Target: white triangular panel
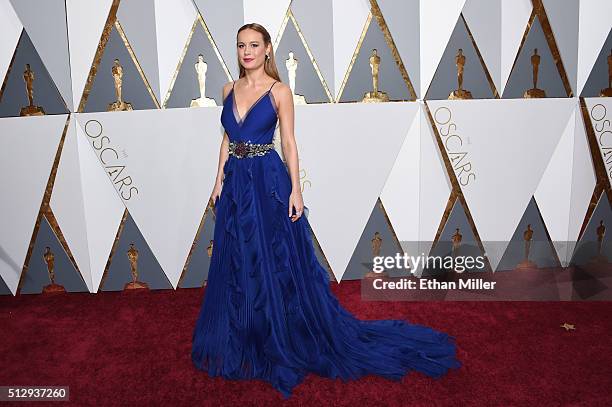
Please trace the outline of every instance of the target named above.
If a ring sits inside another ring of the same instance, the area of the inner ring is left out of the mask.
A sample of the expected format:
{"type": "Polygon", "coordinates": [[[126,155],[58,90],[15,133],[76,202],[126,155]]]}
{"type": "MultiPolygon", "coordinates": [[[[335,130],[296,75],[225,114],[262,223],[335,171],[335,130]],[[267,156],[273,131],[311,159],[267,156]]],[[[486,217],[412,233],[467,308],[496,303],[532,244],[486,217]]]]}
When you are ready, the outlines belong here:
{"type": "Polygon", "coordinates": [[[502,0],[467,0],[462,12],[468,26],[476,43],[497,90],[501,89],[501,49],[500,44],[502,43],[501,34],[502,0]]]}
{"type": "Polygon", "coordinates": [[[571,258],[596,182],[595,174],[579,105],[576,100],[576,108],[569,118],[566,128],[552,157],[536,191],[535,196],[541,214],[559,258],[563,267],[567,267],[571,258]]]}
{"type": "Polygon", "coordinates": [[[395,232],[400,241],[418,241],[419,219],[420,151],[421,136],[420,125],[420,110],[414,117],[385,184],[380,197],[395,232]]]}
{"type": "Polygon", "coordinates": [[[88,138],[77,121],[78,113],[71,120],[64,144],[62,154],[55,181],[50,203],[52,209],[68,245],[83,276],[90,292],[97,292],[120,224],[125,207],[117,195],[112,184],[88,143],[88,138]]]}
{"type": "Polygon", "coordinates": [[[559,49],[564,68],[571,86],[574,96],[576,93],[576,89],[578,58],[578,44],[579,0],[566,0],[562,1],[556,0],[543,0],[544,7],[553,32],[555,41],[559,49]]]}
{"type": "Polygon", "coordinates": [[[533,9],[531,0],[502,0],[501,29],[501,86],[498,90],[499,94],[502,95],[509,78],[520,47],[520,45],[526,30],[528,21],[533,9]]]}
{"type": "Polygon", "coordinates": [[[588,209],[591,197],[597,181],[583,118],[579,104],[577,103],[575,118],[573,159],[572,174],[572,185],[570,201],[571,203],[570,208],[568,234],[569,240],[572,244],[569,248],[568,252],[567,263],[571,260],[574,248],[577,242],[580,231],[588,209]]]}
{"type": "Polygon", "coordinates": [[[419,242],[421,242],[421,248],[420,252],[428,253],[430,249],[443,216],[452,188],[444,163],[444,160],[437,143],[436,137],[433,131],[425,109],[421,110],[421,154],[420,163],[421,174],[419,194],[420,202],[419,242]]]}
{"type": "Polygon", "coordinates": [[[9,0],[0,0],[0,31],[1,35],[0,44],[0,83],[3,82],[16,49],[23,27],[9,0]]]}
{"type": "Polygon", "coordinates": [[[612,102],[612,98],[603,97],[601,98],[584,98],[585,102],[594,132],[595,137],[610,183],[612,183],[612,102]]]}
{"type": "Polygon", "coordinates": [[[90,269],[89,256],[85,218],[84,198],[82,189],[78,150],[78,141],[76,131],[76,119],[72,117],[69,124],[63,145],[61,155],[50,201],[50,205],[58,224],[74,258],[78,268],[90,292],[94,292],[90,269]]]}
{"type": "Polygon", "coordinates": [[[296,106],[296,137],[300,154],[300,168],[312,185],[304,190],[304,204],[309,210],[308,219],[337,280],[341,279],[377,200],[381,193],[408,131],[419,108],[418,103],[408,102],[404,103],[361,104],[341,104],[296,106]],[[342,238],[338,238],[338,231],[342,231],[342,238]]]}
{"type": "Polygon", "coordinates": [[[53,163],[68,115],[53,115],[51,116],[7,118],[0,119],[0,187],[6,199],[0,199],[0,224],[2,228],[0,235],[0,274],[12,293],[16,292],[26,256],[47,183],[50,175],[53,163]]]}
{"type": "Polygon", "coordinates": [[[466,0],[421,0],[420,5],[420,59],[421,69],[420,73],[421,83],[421,95],[426,94],[445,49],[459,17],[466,0]]]}
{"type": "Polygon", "coordinates": [[[196,18],[197,12],[191,0],[177,0],[170,2],[163,0],[155,0],[155,10],[157,41],[159,76],[161,100],[163,100],[169,89],[174,75],[177,68],[191,29],[196,18]]]}
{"type": "Polygon", "coordinates": [[[76,129],[78,144],[80,171],[85,212],[90,269],[94,292],[98,292],[108,259],[114,243],[126,207],[116,194],[111,181],[102,167],[90,145],[90,138],[85,134],[81,125],[77,121],[76,129]]]}
{"type": "Polygon", "coordinates": [[[495,270],[530,200],[533,195],[562,135],[575,104],[573,99],[527,99],[450,101],[432,101],[428,103],[472,216],[492,267],[495,270]]]}
{"type": "Polygon", "coordinates": [[[70,72],[70,63],[68,51],[68,38],[67,33],[65,0],[10,0],[32,42],[58,90],[68,107],[72,108],[72,94],[70,72]]]}
{"type": "Polygon", "coordinates": [[[274,41],[278,34],[282,23],[291,2],[290,0],[243,0],[244,4],[244,19],[245,23],[257,22],[265,27],[268,31],[273,41],[274,41]]]}
{"type": "Polygon", "coordinates": [[[577,89],[576,95],[580,95],[588,79],[590,73],[612,27],[612,1],[608,0],[581,0],[579,8],[579,25],[578,48],[577,89]]]}
{"type": "Polygon", "coordinates": [[[71,76],[73,95],[74,111],[78,108],[94,59],[104,26],[106,22],[113,0],[102,0],[93,2],[78,0],[66,0],[66,5],[68,32],[71,76]]]}
{"type": "Polygon", "coordinates": [[[404,250],[410,255],[418,255],[422,253],[428,253],[438,228],[452,188],[445,171],[443,160],[438,148],[436,140],[426,115],[423,102],[419,102],[419,110],[403,144],[381,194],[381,199],[398,238],[404,250]]]}
{"type": "Polygon", "coordinates": [[[107,153],[104,161],[109,164],[126,166],[119,173],[107,168],[107,172],[112,179],[116,190],[171,283],[176,287],[212,190],[217,170],[217,156],[222,134],[218,124],[221,107],[202,109],[177,109],[81,114],[77,120],[87,135],[93,131],[95,122],[91,122],[91,128],[85,128],[90,120],[96,120],[101,124],[104,136],[109,137],[104,146],[113,148],[118,154],[107,153]]]}
{"type": "MultiPolygon", "coordinates": [[[[358,44],[370,11],[370,4],[365,0],[338,0],[333,2],[333,33],[334,55],[334,88],[336,93],[335,97],[337,98],[346,74],[358,44]]],[[[370,22],[376,25],[376,21],[370,22]]]]}
{"type": "Polygon", "coordinates": [[[575,112],[573,112],[561,137],[542,177],[534,195],[544,222],[563,267],[567,265],[568,247],[568,218],[570,211],[570,205],[574,138],[575,112]]]}

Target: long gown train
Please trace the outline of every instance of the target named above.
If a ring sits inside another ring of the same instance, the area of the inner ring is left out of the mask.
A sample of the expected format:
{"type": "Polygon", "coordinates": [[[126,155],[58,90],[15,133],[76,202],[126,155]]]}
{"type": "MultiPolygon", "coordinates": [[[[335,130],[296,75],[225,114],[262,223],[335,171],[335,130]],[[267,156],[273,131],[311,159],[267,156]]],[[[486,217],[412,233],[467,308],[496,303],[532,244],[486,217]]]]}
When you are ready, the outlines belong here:
{"type": "MultiPolygon", "coordinates": [[[[229,157],[224,166],[224,179],[221,195],[217,202],[213,250],[203,302],[194,330],[191,358],[195,366],[213,376],[220,376],[230,379],[261,379],[269,382],[287,398],[309,371],[328,378],[355,379],[367,374],[374,374],[398,381],[412,369],[438,379],[450,369],[462,366],[455,356],[454,337],[425,326],[413,324],[403,320],[358,320],[341,306],[330,289],[326,270],[319,263],[314,251],[307,218],[303,216],[293,223],[287,215],[291,183],[287,168],[275,150],[264,155],[250,158],[229,157]]],[[[249,109],[243,119],[238,116],[233,88],[224,101],[221,120],[231,141],[249,141],[253,143],[271,143],[278,118],[271,87],[249,109]]]]}

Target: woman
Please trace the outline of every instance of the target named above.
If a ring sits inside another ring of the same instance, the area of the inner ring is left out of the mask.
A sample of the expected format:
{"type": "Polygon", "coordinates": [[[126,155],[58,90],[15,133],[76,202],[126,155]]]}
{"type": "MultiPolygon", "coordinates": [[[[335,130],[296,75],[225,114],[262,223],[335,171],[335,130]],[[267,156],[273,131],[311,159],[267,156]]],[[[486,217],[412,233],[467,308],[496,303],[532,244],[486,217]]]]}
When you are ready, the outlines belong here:
{"type": "Polygon", "coordinates": [[[211,198],[216,210],[213,251],[203,303],[193,334],[192,359],[196,367],[211,375],[234,379],[260,379],[268,381],[287,398],[309,371],[330,378],[355,379],[367,374],[376,374],[399,381],[410,370],[417,370],[434,377],[441,377],[447,370],[462,365],[455,358],[455,347],[450,336],[427,327],[396,320],[360,321],[344,309],[330,291],[327,273],[315,256],[307,218],[303,216],[304,205],[299,182],[298,155],[294,134],[294,111],[292,91],[280,81],[268,31],[258,23],[242,25],[237,34],[237,48],[240,71],[239,80],[224,85],[221,121],[225,129],[220,151],[218,173],[211,198]],[[274,148],[273,139],[277,121],[280,121],[281,144],[287,168],[274,148]]]}

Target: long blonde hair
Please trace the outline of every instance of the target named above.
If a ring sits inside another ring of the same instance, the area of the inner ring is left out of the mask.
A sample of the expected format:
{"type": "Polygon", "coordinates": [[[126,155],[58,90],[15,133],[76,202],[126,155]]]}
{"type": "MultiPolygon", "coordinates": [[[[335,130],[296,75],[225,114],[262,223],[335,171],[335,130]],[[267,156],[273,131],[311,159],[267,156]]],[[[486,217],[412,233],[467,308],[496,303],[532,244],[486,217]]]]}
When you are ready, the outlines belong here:
{"type": "MultiPolygon", "coordinates": [[[[269,44],[271,44],[271,37],[269,33],[266,28],[261,25],[257,23],[249,23],[240,27],[237,32],[236,37],[236,42],[238,39],[238,34],[242,31],[246,29],[251,29],[256,31],[262,34],[264,41],[264,49],[269,44]]],[[[264,64],[264,69],[267,74],[271,77],[275,79],[280,82],[281,81],[276,64],[275,59],[273,46],[271,46],[271,50],[269,56],[266,60],[264,64]]],[[[237,57],[238,61],[239,73],[239,78],[243,77],[246,72],[244,68],[240,62],[240,58],[237,57]]]]}

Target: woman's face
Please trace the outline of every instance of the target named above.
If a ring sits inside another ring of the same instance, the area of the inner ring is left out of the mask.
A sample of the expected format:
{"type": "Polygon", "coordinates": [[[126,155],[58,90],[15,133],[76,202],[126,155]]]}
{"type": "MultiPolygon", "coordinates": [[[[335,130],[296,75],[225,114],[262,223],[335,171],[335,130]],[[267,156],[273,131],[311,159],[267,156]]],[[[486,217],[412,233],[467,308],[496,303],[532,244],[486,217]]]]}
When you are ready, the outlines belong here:
{"type": "Polygon", "coordinates": [[[245,29],[238,34],[237,49],[239,60],[245,69],[254,69],[265,63],[266,47],[264,43],[263,35],[257,31],[250,29],[245,29]]]}

